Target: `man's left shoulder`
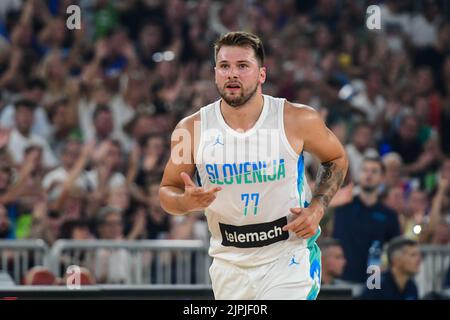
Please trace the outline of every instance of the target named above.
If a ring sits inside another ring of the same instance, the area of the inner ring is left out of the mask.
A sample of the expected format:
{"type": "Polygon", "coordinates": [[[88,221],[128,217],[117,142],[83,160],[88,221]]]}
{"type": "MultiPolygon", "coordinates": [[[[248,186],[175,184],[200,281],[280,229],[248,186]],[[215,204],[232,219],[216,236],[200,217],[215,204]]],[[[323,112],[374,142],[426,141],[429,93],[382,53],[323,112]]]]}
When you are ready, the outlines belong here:
{"type": "Polygon", "coordinates": [[[303,104],[296,103],[290,102],[286,100],[285,103],[285,118],[297,121],[302,121],[302,123],[314,122],[322,120],[321,115],[313,108],[307,105],[303,104]]]}

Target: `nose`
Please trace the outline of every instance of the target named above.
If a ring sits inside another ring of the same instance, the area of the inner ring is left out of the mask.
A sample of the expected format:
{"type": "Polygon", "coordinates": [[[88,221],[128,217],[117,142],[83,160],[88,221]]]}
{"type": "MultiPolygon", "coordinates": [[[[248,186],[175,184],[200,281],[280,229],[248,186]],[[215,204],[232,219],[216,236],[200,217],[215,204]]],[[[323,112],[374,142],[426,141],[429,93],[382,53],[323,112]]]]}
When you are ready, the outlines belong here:
{"type": "Polygon", "coordinates": [[[237,79],[238,77],[238,71],[237,67],[233,66],[230,66],[229,70],[228,68],[228,79],[237,79]]]}

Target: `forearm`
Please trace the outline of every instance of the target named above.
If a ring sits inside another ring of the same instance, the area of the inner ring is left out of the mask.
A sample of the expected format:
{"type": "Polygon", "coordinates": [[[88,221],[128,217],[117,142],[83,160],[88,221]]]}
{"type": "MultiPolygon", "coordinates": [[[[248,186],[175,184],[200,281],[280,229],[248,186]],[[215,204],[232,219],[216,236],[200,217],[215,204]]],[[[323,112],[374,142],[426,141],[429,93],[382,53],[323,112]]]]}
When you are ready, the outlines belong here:
{"type": "Polygon", "coordinates": [[[159,195],[161,206],[165,211],[171,214],[178,215],[186,214],[188,211],[183,200],[184,190],[178,187],[170,186],[162,186],[159,191],[159,195]]]}
{"type": "Polygon", "coordinates": [[[320,206],[324,211],[328,206],[333,197],[339,189],[344,180],[348,167],[348,162],[347,157],[344,156],[328,162],[322,163],[320,167],[317,175],[315,189],[312,197],[311,206],[320,206]]]}

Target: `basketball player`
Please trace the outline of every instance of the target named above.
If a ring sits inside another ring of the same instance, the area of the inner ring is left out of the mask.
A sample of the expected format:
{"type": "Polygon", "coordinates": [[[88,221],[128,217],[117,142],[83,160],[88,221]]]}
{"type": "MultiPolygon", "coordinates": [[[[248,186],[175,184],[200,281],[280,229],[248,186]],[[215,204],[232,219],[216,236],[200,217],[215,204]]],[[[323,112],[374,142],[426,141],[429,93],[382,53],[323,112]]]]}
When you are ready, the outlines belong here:
{"type": "Polygon", "coordinates": [[[315,242],[320,233],[319,223],[327,206],[341,184],[347,171],[348,163],[343,147],[330,130],[326,127],[318,113],[308,106],[292,104],[283,99],[262,94],[262,85],[265,81],[264,52],[262,42],[257,36],[243,32],[230,32],[221,37],[215,44],[215,80],[221,99],[180,121],[172,136],[172,151],[161,182],[159,194],[162,207],[171,214],[178,215],[204,210],[211,235],[209,254],[214,258],[210,272],[215,299],[316,299],[320,286],[320,251],[315,242]],[[309,189],[305,176],[303,154],[304,150],[314,155],[322,162],[313,193],[309,189]],[[179,148],[184,143],[188,148],[179,148]]]}

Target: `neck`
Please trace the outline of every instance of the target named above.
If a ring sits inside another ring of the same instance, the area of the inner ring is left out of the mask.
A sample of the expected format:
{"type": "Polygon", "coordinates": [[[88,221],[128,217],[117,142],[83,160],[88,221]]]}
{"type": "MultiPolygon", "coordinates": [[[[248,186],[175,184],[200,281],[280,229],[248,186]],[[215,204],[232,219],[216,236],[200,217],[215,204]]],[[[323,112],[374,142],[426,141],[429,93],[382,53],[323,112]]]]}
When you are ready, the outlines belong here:
{"type": "Polygon", "coordinates": [[[226,103],[222,98],[220,108],[222,114],[225,121],[231,128],[236,129],[241,129],[245,132],[252,128],[257,121],[261,113],[263,108],[264,100],[262,95],[260,91],[258,90],[251,99],[244,104],[238,107],[233,107],[226,103]]]}
{"type": "Polygon", "coordinates": [[[406,284],[410,277],[397,268],[393,267],[391,270],[392,273],[395,281],[400,291],[403,291],[406,285],[406,284]]]}
{"type": "Polygon", "coordinates": [[[362,190],[361,189],[360,196],[362,202],[369,206],[371,206],[375,204],[377,202],[378,198],[378,194],[376,191],[370,192],[366,192],[362,190]]]}

